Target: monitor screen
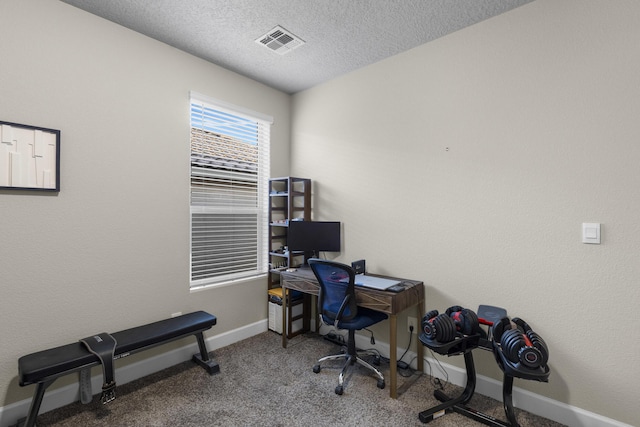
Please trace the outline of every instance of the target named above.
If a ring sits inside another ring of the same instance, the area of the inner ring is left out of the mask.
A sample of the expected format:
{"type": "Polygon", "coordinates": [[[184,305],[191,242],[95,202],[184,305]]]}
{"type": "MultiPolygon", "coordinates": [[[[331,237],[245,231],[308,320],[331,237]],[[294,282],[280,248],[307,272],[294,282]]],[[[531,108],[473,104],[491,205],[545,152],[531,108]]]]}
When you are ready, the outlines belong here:
{"type": "Polygon", "coordinates": [[[322,251],[326,251],[339,252],[341,243],[340,222],[306,221],[289,221],[287,243],[289,251],[312,251],[315,253],[322,251]]]}

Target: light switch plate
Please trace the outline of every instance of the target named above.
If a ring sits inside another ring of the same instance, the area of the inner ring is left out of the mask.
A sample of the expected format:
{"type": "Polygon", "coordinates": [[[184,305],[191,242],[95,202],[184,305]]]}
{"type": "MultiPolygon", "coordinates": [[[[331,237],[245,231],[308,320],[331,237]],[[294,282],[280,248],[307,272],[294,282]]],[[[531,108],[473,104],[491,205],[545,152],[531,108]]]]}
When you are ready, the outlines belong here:
{"type": "Polygon", "coordinates": [[[582,242],[589,244],[601,244],[601,223],[582,223],[582,242]]]}

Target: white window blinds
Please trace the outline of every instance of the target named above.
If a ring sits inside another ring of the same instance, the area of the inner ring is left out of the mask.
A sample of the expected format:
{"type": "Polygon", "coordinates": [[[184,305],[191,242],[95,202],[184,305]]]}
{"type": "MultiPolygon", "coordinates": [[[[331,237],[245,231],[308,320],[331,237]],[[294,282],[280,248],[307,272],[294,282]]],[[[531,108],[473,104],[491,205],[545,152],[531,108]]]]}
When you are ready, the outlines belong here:
{"type": "Polygon", "coordinates": [[[269,152],[271,118],[197,94],[191,93],[191,168],[190,201],[191,223],[191,288],[199,287],[253,277],[267,272],[267,255],[269,152]]]}

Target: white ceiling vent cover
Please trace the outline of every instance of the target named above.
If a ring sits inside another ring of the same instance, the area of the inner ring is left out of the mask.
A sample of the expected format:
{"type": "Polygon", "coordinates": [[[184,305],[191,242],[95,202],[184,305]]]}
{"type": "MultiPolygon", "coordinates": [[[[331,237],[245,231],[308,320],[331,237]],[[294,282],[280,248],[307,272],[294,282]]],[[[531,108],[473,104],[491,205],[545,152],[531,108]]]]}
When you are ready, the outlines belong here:
{"type": "Polygon", "coordinates": [[[281,27],[277,26],[267,33],[255,40],[255,42],[262,45],[281,55],[283,55],[305,44],[303,40],[281,27]]]}

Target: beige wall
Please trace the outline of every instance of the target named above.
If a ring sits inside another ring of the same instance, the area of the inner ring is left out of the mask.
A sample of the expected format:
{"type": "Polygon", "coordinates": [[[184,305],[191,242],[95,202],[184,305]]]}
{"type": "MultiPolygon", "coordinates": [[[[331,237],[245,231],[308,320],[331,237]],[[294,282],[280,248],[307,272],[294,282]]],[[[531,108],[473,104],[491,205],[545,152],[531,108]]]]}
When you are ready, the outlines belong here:
{"type": "MultiPolygon", "coordinates": [[[[292,174],[314,179],[314,218],[344,222],[344,242],[339,261],[366,258],[368,270],[424,280],[427,288],[426,308],[443,310],[454,303],[476,309],[480,303],[501,306],[530,323],[550,346],[550,383],[516,381],[516,386],[635,426],[639,421],[637,404],[640,375],[640,346],[636,338],[640,297],[640,195],[640,25],[640,2],[633,1],[540,0],[294,96],[292,110],[292,174]],[[602,245],[581,244],[581,223],[602,222],[602,245]]],[[[489,352],[477,355],[479,373],[501,378],[489,352]]],[[[386,328],[376,329],[383,340],[386,328]]]]}
{"type": "Polygon", "coordinates": [[[30,396],[34,389],[17,386],[17,360],[21,355],[74,341],[100,331],[112,332],[168,317],[173,313],[204,309],[218,316],[218,324],[208,335],[218,334],[267,318],[264,279],[215,290],[189,293],[189,91],[192,90],[273,116],[273,174],[288,174],[290,97],[279,92],[65,4],[48,0],[1,0],[0,5],[0,120],[61,129],[61,191],[58,195],[0,191],[0,338],[0,407],[30,396]]]}

